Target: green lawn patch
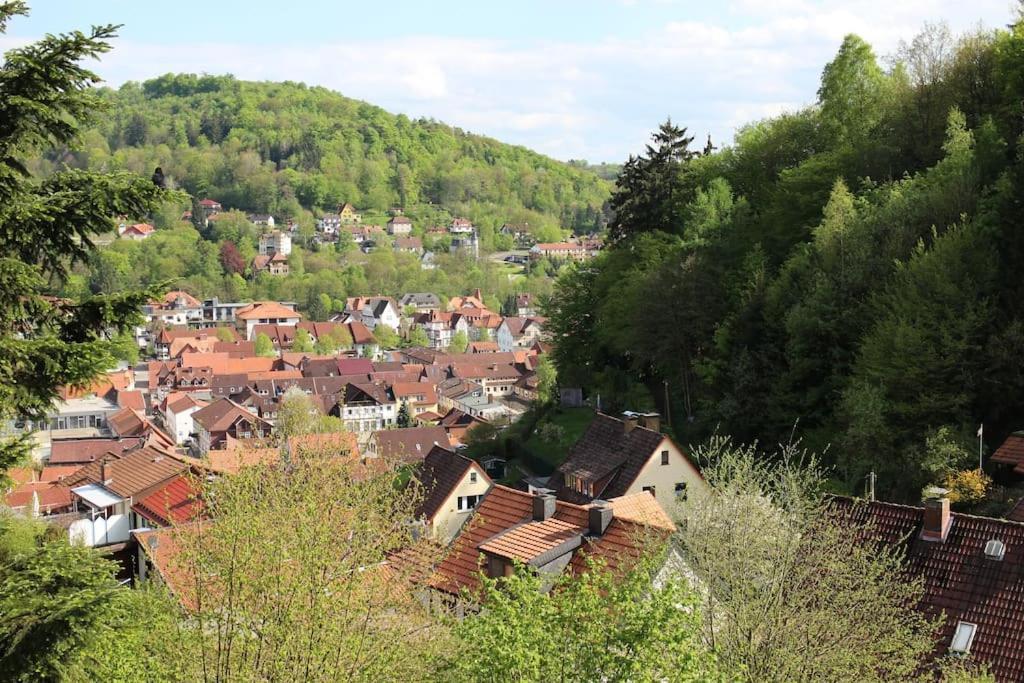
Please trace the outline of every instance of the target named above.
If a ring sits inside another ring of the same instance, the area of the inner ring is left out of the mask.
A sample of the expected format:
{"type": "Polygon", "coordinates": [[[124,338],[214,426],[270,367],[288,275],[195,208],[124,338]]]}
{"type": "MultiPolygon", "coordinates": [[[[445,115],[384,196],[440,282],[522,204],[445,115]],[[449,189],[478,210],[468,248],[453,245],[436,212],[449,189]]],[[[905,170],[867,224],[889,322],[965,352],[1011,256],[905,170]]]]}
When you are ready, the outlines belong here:
{"type": "MultiPolygon", "coordinates": [[[[559,408],[553,410],[540,420],[531,434],[527,434],[522,446],[531,456],[545,465],[552,471],[565,460],[569,449],[578,439],[594,419],[596,413],[590,408],[559,408]]],[[[551,472],[537,472],[537,474],[547,474],[551,472]]]]}

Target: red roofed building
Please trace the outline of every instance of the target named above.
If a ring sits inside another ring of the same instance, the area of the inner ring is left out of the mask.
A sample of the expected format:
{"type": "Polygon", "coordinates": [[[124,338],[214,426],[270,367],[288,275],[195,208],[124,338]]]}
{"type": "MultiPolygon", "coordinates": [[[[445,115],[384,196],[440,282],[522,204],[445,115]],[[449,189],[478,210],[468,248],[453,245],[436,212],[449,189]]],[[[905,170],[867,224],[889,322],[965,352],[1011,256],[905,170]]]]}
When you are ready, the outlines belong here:
{"type": "Polygon", "coordinates": [[[639,557],[647,540],[664,542],[676,527],[651,496],[645,493],[610,501],[601,501],[585,506],[558,501],[550,490],[542,489],[532,494],[498,485],[493,487],[478,506],[471,522],[465,526],[429,581],[430,587],[457,596],[464,589],[474,593],[480,586],[479,573],[494,577],[506,576],[512,573],[515,561],[542,571],[579,573],[585,569],[587,555],[603,559],[611,571],[623,569],[639,557]]]}
{"type": "Polygon", "coordinates": [[[1024,475],[1024,432],[1015,432],[1007,437],[1003,443],[993,454],[989,460],[1000,465],[1007,465],[1014,473],[1024,475]]]}
{"type": "Polygon", "coordinates": [[[950,654],[969,655],[972,661],[988,666],[998,682],[1024,681],[1024,524],[949,512],[949,500],[941,489],[922,508],[879,502],[867,502],[844,498],[833,498],[833,508],[841,519],[849,520],[860,534],[866,529],[871,538],[904,551],[907,575],[923,577],[924,595],[918,608],[930,617],[945,613],[945,621],[937,636],[934,653],[936,658],[950,654]]]}
{"type": "Polygon", "coordinates": [[[197,482],[190,474],[184,473],[171,479],[133,505],[131,510],[137,515],[133,528],[148,526],[156,526],[160,527],[186,523],[196,519],[203,514],[203,506],[197,482]]]}
{"type": "Polygon", "coordinates": [[[156,230],[152,225],[145,223],[138,223],[125,226],[124,230],[119,232],[122,238],[136,240],[142,240],[147,238],[156,230]]]}
{"type": "Polygon", "coordinates": [[[253,340],[255,336],[253,330],[256,325],[266,324],[295,326],[303,317],[297,312],[279,303],[271,301],[264,301],[254,303],[238,309],[235,316],[237,320],[243,321],[246,327],[246,339],[253,340]]]}

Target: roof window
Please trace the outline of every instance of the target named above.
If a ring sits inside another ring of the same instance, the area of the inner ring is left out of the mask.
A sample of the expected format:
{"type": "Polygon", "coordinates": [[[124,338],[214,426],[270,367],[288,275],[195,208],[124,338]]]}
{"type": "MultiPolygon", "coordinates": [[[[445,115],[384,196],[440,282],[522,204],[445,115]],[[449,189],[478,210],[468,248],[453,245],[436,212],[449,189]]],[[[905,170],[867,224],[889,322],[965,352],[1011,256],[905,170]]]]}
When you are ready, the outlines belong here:
{"type": "Polygon", "coordinates": [[[988,541],[985,546],[984,553],[986,558],[995,561],[1002,561],[1005,555],[1005,544],[1000,540],[994,539],[988,541]]]}
{"type": "Polygon", "coordinates": [[[950,647],[951,652],[959,654],[968,654],[970,650],[977,628],[976,624],[968,622],[960,621],[957,625],[950,647]]]}

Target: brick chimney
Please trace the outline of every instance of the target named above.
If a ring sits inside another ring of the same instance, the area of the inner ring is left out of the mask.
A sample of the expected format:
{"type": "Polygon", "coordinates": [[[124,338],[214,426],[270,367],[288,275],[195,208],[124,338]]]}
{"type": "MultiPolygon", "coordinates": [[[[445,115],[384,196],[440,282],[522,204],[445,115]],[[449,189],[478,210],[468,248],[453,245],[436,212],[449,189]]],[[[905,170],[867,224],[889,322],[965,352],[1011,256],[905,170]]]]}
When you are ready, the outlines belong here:
{"type": "Polygon", "coordinates": [[[622,421],[623,423],[623,430],[626,435],[638,426],[638,418],[637,414],[629,411],[623,413],[622,421]]]}
{"type": "Polygon", "coordinates": [[[921,538],[926,541],[941,542],[945,541],[952,523],[948,490],[937,487],[930,487],[924,491],[925,498],[924,503],[924,518],[921,533],[921,538]]]}
{"type": "Polygon", "coordinates": [[[595,499],[592,503],[588,510],[589,534],[593,536],[602,536],[610,524],[614,516],[613,508],[610,502],[603,500],[595,499]]]}
{"type": "Polygon", "coordinates": [[[639,414],[639,426],[655,431],[660,431],[660,414],[655,412],[650,412],[646,413],[639,414]]]}
{"type": "Polygon", "coordinates": [[[534,521],[542,522],[551,518],[555,512],[556,508],[556,499],[553,490],[541,488],[536,490],[532,502],[532,517],[534,521]]]}

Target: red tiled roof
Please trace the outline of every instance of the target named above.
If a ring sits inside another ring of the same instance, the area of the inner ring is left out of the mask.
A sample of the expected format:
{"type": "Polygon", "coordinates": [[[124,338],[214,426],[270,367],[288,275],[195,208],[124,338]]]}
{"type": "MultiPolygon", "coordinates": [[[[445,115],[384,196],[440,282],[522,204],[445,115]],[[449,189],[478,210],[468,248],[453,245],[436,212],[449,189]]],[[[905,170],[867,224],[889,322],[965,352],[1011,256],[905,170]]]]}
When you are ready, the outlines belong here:
{"type": "Polygon", "coordinates": [[[858,529],[866,525],[871,534],[885,543],[905,550],[905,564],[909,574],[923,577],[925,590],[919,609],[930,616],[945,612],[947,618],[937,636],[935,655],[947,654],[959,621],[976,624],[977,628],[970,651],[972,659],[988,665],[998,681],[1024,681],[1024,524],[1003,520],[951,513],[951,526],[945,541],[926,541],[921,538],[924,508],[877,502],[866,502],[836,497],[832,502],[841,519],[849,519],[858,529]],[[985,554],[986,543],[996,539],[1006,545],[1003,560],[988,559],[985,554]]]}
{"type": "Polygon", "coordinates": [[[507,557],[537,557],[557,546],[556,541],[566,545],[566,551],[573,553],[568,569],[577,574],[586,570],[588,556],[602,558],[611,572],[618,571],[637,559],[648,541],[663,541],[675,527],[661,519],[651,523],[638,519],[636,509],[650,504],[630,501],[634,496],[610,501],[616,513],[601,536],[586,536],[589,525],[589,507],[557,501],[554,515],[548,521],[536,522],[532,519],[533,494],[498,485],[491,488],[452,545],[449,553],[438,566],[429,583],[433,588],[456,594],[463,588],[473,591],[479,587],[479,574],[485,565],[481,549],[498,549],[507,557]],[[573,535],[583,535],[578,546],[574,547],[573,535]]]}
{"type": "Polygon", "coordinates": [[[38,496],[40,512],[45,513],[57,512],[70,507],[72,503],[72,497],[70,487],[60,484],[49,482],[33,482],[23,484],[6,495],[5,502],[10,508],[31,508],[33,492],[38,496]]]}
{"type": "Polygon", "coordinates": [[[145,399],[142,391],[138,390],[121,390],[117,392],[117,402],[120,407],[125,408],[129,408],[141,412],[145,412],[145,399]]]}
{"type": "Polygon", "coordinates": [[[276,302],[270,301],[265,301],[261,302],[255,302],[249,305],[239,309],[236,313],[236,318],[240,320],[259,319],[263,318],[274,319],[301,318],[300,314],[276,302]]]}
{"type": "Polygon", "coordinates": [[[56,482],[62,478],[72,475],[81,469],[82,465],[78,464],[70,464],[68,465],[52,465],[43,467],[42,471],[39,477],[39,481],[44,482],[56,482]]]}
{"type": "Polygon", "coordinates": [[[144,442],[145,437],[130,437],[125,439],[113,438],[85,439],[57,440],[52,441],[51,452],[48,463],[52,465],[91,462],[109,451],[119,455],[141,447],[144,442]]]}
{"type": "Polygon", "coordinates": [[[163,485],[132,506],[132,509],[150,521],[162,526],[184,523],[196,519],[203,512],[203,504],[196,486],[196,481],[185,473],[169,480],[163,485]]]}
{"type": "Polygon", "coordinates": [[[76,473],[66,478],[64,482],[71,487],[92,483],[100,483],[106,488],[116,494],[126,498],[147,494],[151,488],[184,471],[185,465],[182,461],[154,447],[147,446],[139,450],[134,451],[120,457],[111,456],[107,459],[97,461],[84,466],[76,473]]]}
{"type": "Polygon", "coordinates": [[[1003,464],[1013,465],[1015,472],[1024,474],[1024,433],[1019,432],[1009,435],[1001,446],[995,451],[991,457],[992,462],[1003,464]]]}

